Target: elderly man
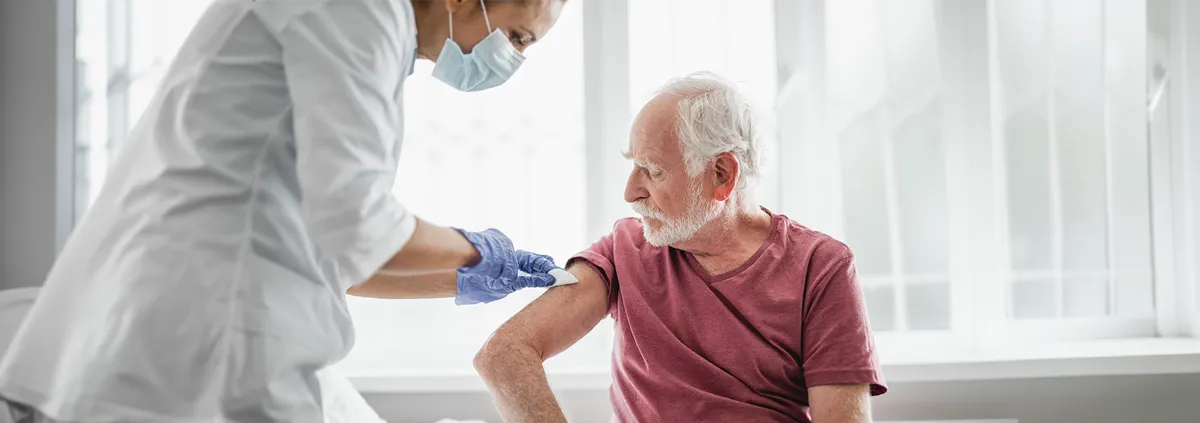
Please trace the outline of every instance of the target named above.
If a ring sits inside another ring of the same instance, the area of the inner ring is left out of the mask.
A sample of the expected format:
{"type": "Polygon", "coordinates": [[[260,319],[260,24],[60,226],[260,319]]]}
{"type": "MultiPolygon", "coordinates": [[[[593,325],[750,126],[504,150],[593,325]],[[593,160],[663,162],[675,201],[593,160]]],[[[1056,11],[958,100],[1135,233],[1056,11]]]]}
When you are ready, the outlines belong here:
{"type": "Polygon", "coordinates": [[[642,218],[619,220],[611,233],[569,261],[568,270],[581,281],[576,285],[553,288],[498,329],[477,356],[475,366],[487,382],[506,422],[566,422],[548,385],[541,363],[575,343],[609,314],[615,319],[617,338],[613,353],[610,397],[617,422],[870,422],[869,397],[887,391],[877,362],[851,251],[841,242],[758,206],[751,194],[758,175],[760,129],[746,100],[733,86],[703,73],[670,82],[641,112],[634,123],[627,155],[636,165],[626,184],[625,199],[642,218]]]}

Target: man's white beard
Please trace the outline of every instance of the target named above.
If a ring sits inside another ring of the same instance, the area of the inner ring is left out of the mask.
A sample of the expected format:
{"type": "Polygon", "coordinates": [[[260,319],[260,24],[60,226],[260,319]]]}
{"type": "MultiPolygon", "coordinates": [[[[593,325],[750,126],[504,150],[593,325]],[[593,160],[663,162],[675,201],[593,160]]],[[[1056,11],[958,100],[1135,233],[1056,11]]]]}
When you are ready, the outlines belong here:
{"type": "Polygon", "coordinates": [[[687,206],[683,217],[675,219],[669,218],[660,210],[643,200],[631,204],[635,212],[642,216],[644,237],[653,246],[668,246],[689,240],[706,225],[718,216],[721,209],[710,204],[705,204],[701,197],[701,185],[694,181],[688,192],[687,206]],[[660,223],[660,228],[651,228],[646,218],[654,219],[660,223]]]}

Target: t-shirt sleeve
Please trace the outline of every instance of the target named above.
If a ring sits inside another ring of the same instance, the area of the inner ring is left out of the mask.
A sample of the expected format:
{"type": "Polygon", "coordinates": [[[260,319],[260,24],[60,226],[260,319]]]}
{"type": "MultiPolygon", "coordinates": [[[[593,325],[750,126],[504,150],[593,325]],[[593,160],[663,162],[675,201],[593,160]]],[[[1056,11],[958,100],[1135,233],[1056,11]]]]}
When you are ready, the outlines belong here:
{"type": "Polygon", "coordinates": [[[588,248],[578,253],[568,260],[567,267],[576,262],[584,263],[590,266],[599,273],[608,293],[607,314],[612,314],[615,307],[619,285],[616,273],[614,232],[603,237],[588,248]]]}
{"type": "Polygon", "coordinates": [[[877,358],[862,291],[852,256],[845,256],[812,279],[806,296],[803,329],[804,377],[808,387],[839,384],[868,384],[872,396],[883,395],[887,390],[877,358]]]}

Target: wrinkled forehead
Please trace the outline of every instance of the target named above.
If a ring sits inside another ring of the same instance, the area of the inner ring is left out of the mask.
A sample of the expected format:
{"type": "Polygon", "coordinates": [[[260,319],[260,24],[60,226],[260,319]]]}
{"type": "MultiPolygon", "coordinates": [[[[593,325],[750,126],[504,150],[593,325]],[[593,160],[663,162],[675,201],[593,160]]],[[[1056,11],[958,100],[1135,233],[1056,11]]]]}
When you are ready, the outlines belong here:
{"type": "Polygon", "coordinates": [[[637,116],[631,129],[631,135],[629,141],[629,155],[635,160],[640,158],[662,162],[681,157],[676,128],[677,128],[678,113],[677,109],[679,100],[678,96],[660,95],[646,104],[637,116]]]}

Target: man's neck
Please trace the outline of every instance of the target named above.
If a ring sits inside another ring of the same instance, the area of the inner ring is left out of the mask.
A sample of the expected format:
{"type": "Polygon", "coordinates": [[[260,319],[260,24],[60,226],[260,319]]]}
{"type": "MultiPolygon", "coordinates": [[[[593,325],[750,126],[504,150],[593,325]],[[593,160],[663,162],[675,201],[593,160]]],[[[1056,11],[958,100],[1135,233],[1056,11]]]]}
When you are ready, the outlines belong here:
{"type": "Polygon", "coordinates": [[[771,217],[767,212],[757,206],[752,209],[738,207],[721,215],[709,223],[688,241],[674,245],[675,248],[691,253],[702,267],[711,275],[717,275],[738,268],[751,258],[767,240],[772,230],[771,217]]]}

